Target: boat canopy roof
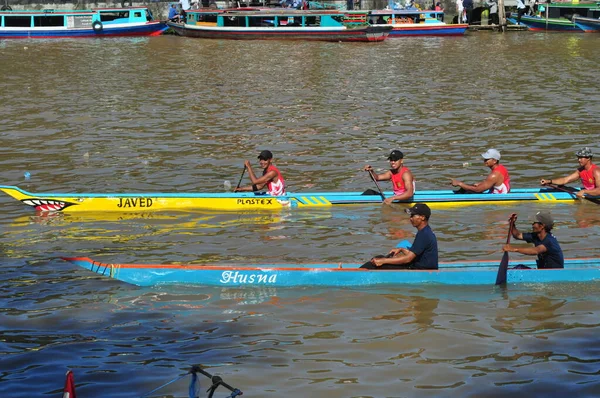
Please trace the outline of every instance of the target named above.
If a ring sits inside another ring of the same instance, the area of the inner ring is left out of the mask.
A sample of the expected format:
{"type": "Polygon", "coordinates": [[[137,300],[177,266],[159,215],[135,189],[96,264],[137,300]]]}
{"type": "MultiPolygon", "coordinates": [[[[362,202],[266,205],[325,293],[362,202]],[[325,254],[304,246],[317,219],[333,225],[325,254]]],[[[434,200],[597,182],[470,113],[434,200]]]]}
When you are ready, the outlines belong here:
{"type": "Polygon", "coordinates": [[[104,12],[126,12],[132,10],[146,10],[149,8],[141,6],[142,7],[127,7],[123,8],[119,7],[107,8],[94,8],[86,10],[51,9],[31,10],[14,10],[0,11],[0,14],[13,15],[38,15],[42,14],[65,15],[90,15],[99,13],[104,12]]]}

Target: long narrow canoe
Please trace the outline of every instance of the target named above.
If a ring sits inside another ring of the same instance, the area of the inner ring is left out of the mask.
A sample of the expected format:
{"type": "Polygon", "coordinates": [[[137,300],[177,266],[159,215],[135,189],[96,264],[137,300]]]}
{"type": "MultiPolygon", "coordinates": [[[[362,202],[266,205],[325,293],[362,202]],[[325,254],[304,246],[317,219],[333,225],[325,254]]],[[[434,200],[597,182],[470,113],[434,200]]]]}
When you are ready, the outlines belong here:
{"type": "MultiPolygon", "coordinates": [[[[0,186],[0,190],[40,212],[129,212],[175,210],[187,211],[203,209],[221,211],[277,210],[287,208],[306,208],[327,207],[335,205],[366,204],[380,204],[382,200],[379,195],[365,195],[361,192],[325,192],[289,193],[285,196],[275,197],[268,195],[258,195],[251,192],[237,193],[31,193],[14,186],[0,186]]],[[[502,204],[517,202],[571,203],[575,201],[575,194],[547,188],[533,188],[529,189],[514,189],[508,194],[473,194],[457,193],[452,190],[443,190],[417,191],[412,201],[406,201],[407,204],[424,202],[436,207],[461,205],[502,204]]],[[[392,192],[385,192],[385,196],[392,196],[392,192]]]]}
{"type": "MultiPolygon", "coordinates": [[[[498,267],[498,261],[450,262],[440,263],[440,270],[372,270],[360,269],[358,264],[311,264],[307,265],[281,264],[269,264],[248,266],[198,265],[157,265],[101,263],[86,257],[63,258],[63,259],[101,275],[139,286],[168,285],[177,284],[240,287],[272,286],[276,287],[307,286],[362,286],[400,284],[425,284],[430,283],[456,285],[491,285],[495,283],[498,267]]],[[[565,260],[565,269],[550,269],[546,270],[528,269],[508,269],[508,283],[588,282],[600,280],[600,258],[587,258],[565,260]]],[[[520,262],[528,266],[535,266],[533,261],[520,262]]]]}

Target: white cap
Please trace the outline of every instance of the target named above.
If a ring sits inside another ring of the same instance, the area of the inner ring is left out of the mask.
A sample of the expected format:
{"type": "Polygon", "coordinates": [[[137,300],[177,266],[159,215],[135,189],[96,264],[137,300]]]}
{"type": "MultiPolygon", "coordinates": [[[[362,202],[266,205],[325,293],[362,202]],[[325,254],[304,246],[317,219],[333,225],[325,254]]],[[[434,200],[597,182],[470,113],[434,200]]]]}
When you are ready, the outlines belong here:
{"type": "Polygon", "coordinates": [[[500,160],[501,156],[500,152],[498,150],[494,149],[489,149],[484,153],[480,155],[485,159],[491,159],[500,160]]]}

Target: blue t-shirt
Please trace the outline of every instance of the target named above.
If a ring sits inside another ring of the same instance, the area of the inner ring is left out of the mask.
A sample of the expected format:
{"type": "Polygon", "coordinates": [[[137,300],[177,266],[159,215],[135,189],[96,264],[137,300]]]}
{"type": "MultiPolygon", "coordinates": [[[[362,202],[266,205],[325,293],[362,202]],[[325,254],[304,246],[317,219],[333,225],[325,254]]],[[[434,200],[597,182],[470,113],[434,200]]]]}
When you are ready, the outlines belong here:
{"type": "Polygon", "coordinates": [[[544,245],[547,250],[545,253],[538,254],[537,265],[538,269],[560,268],[564,268],[564,258],[562,250],[556,238],[551,233],[547,233],[546,237],[542,240],[540,240],[537,234],[531,233],[523,233],[523,240],[529,243],[533,243],[535,246],[544,245]]]}
{"type": "Polygon", "coordinates": [[[416,258],[412,264],[411,263],[412,268],[419,269],[438,269],[438,250],[437,239],[430,226],[428,225],[417,232],[414,242],[409,250],[415,254],[416,258]]]}
{"type": "Polygon", "coordinates": [[[177,10],[173,7],[171,7],[170,9],[169,7],[168,19],[170,20],[174,18],[177,14],[177,10]]]}

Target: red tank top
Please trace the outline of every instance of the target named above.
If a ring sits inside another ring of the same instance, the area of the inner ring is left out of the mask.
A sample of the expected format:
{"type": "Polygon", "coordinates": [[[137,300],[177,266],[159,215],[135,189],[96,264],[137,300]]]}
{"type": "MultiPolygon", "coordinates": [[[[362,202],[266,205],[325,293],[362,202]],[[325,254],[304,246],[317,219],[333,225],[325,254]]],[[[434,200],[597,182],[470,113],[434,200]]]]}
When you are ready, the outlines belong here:
{"type": "Polygon", "coordinates": [[[281,196],[285,195],[285,182],[279,170],[275,166],[271,165],[265,170],[264,169],[263,175],[267,174],[271,169],[277,173],[277,182],[272,181],[268,182],[267,186],[269,194],[273,196],[281,196]]]}
{"type": "MultiPolygon", "coordinates": [[[[403,176],[409,170],[407,167],[403,167],[396,173],[392,173],[392,183],[393,187],[394,195],[399,195],[403,194],[407,190],[404,183],[403,176]]],[[[413,193],[414,191],[414,185],[413,187],[413,193]]]]}
{"type": "Polygon", "coordinates": [[[589,170],[583,169],[579,170],[579,175],[581,179],[582,184],[584,187],[584,189],[591,190],[589,189],[594,189],[596,186],[595,177],[594,179],[593,173],[597,166],[593,163],[589,170]]]}
{"type": "Polygon", "coordinates": [[[499,172],[503,177],[503,182],[502,184],[498,186],[494,186],[490,189],[489,193],[496,194],[510,193],[510,178],[509,174],[507,170],[503,165],[499,164],[498,164],[496,168],[493,170],[499,172]]]}

